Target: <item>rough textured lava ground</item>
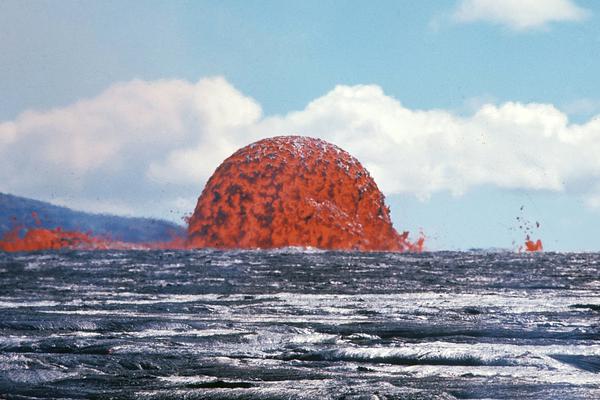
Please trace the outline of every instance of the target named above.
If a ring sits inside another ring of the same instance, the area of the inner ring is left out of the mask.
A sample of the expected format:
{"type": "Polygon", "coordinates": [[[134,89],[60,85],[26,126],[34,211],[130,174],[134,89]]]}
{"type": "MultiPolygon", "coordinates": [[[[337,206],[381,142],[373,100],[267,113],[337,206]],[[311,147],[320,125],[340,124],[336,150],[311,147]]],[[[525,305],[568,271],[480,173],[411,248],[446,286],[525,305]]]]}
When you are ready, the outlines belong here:
{"type": "Polygon", "coordinates": [[[219,166],[203,190],[189,224],[189,246],[194,247],[237,248],[270,248],[290,246],[314,247],[328,249],[378,250],[393,251],[414,250],[422,245],[422,241],[412,245],[407,239],[407,234],[399,235],[393,228],[383,195],[365,168],[350,154],[334,145],[318,139],[296,136],[282,136],[262,140],[240,149],[219,166]]]}

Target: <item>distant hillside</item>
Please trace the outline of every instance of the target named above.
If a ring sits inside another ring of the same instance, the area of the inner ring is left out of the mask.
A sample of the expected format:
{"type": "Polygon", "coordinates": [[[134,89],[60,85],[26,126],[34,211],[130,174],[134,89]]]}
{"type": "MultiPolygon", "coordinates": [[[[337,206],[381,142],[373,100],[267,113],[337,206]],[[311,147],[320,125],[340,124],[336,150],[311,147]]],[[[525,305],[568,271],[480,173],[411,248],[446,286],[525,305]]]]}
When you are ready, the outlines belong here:
{"type": "Polygon", "coordinates": [[[36,227],[36,221],[31,212],[37,213],[42,227],[50,229],[60,227],[65,230],[74,230],[91,233],[97,236],[108,236],[114,240],[135,243],[165,241],[172,239],[174,235],[179,236],[185,235],[185,228],[181,226],[167,221],[147,218],[133,218],[99,214],[95,214],[72,210],[66,207],[57,206],[41,201],[0,193],[0,237],[13,228],[15,223],[29,227],[36,227]]]}

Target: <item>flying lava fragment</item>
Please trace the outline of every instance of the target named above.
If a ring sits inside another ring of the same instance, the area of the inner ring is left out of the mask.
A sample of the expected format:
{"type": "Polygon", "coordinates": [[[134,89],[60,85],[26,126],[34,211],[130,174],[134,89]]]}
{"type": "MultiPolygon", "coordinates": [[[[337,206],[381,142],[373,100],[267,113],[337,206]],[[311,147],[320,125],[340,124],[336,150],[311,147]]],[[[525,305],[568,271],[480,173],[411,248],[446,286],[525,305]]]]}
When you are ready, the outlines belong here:
{"type": "Polygon", "coordinates": [[[327,249],[374,251],[422,251],[424,239],[411,243],[406,232],[400,235],[392,226],[389,209],[385,204],[383,195],[366,169],[350,154],[336,146],[323,140],[299,136],[281,136],[258,141],[238,150],[218,167],[207,183],[197,203],[195,211],[189,220],[188,245],[193,248],[273,248],[293,246],[327,249]]]}
{"type": "MultiPolygon", "coordinates": [[[[527,252],[543,252],[543,245],[541,239],[534,241],[530,238],[534,231],[540,228],[541,224],[537,221],[533,224],[523,216],[517,216],[516,219],[519,225],[519,229],[525,233],[525,239],[524,246],[519,246],[518,250],[520,253],[523,249],[527,252]]],[[[519,211],[523,212],[525,207],[521,206],[519,211]]]]}
{"type": "Polygon", "coordinates": [[[527,236],[525,243],[525,250],[528,252],[539,252],[543,251],[543,245],[541,240],[539,239],[535,242],[528,237],[530,236],[527,236]]]}

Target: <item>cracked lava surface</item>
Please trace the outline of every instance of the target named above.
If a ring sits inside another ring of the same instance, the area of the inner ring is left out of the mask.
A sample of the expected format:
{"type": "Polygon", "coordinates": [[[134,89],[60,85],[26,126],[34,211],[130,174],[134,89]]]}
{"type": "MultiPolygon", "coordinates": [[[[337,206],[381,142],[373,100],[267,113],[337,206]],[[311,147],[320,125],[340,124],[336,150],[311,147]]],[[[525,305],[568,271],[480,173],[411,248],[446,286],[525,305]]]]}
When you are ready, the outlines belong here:
{"type": "Polygon", "coordinates": [[[258,141],[240,149],[221,164],[208,181],[198,201],[188,226],[188,246],[194,248],[210,247],[217,248],[273,248],[295,246],[329,249],[375,251],[422,250],[423,238],[412,244],[408,239],[408,233],[398,234],[392,226],[389,209],[385,204],[383,195],[366,169],[351,155],[338,147],[323,140],[299,136],[281,136],[258,141]]]}

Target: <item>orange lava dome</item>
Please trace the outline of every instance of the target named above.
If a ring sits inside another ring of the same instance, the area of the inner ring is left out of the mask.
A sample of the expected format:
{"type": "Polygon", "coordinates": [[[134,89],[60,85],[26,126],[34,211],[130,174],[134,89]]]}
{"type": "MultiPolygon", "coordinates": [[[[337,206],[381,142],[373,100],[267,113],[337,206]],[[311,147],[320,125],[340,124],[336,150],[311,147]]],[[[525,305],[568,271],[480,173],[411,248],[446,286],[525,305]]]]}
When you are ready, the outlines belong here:
{"type": "Polygon", "coordinates": [[[334,145],[319,139],[297,136],[282,136],[262,140],[240,149],[219,166],[207,183],[198,201],[188,227],[188,246],[195,248],[209,247],[226,249],[237,248],[274,248],[291,246],[346,250],[387,251],[422,250],[423,238],[413,244],[408,241],[408,233],[398,234],[391,224],[389,209],[385,204],[383,195],[366,169],[350,154],[334,145]]]}

